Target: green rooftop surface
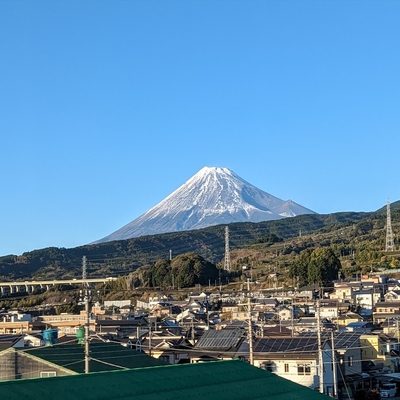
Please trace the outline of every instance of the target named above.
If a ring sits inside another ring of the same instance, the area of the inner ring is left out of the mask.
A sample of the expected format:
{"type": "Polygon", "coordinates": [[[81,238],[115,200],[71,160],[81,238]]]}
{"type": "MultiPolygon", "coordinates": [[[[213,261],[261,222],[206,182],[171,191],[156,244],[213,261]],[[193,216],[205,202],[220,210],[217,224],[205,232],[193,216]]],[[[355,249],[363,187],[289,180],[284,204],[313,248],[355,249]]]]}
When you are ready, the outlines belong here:
{"type": "MultiPolygon", "coordinates": [[[[108,371],[125,368],[131,369],[154,366],[165,365],[162,361],[123,346],[121,344],[112,342],[91,342],[90,347],[90,372],[95,372],[108,371]]],[[[78,373],[84,373],[85,367],[84,345],[75,343],[73,344],[67,344],[43,347],[31,348],[27,350],[21,350],[44,360],[66,368],[78,373]]]]}
{"type": "Polygon", "coordinates": [[[0,382],[0,389],[1,399],[13,400],[55,398],[59,400],[70,400],[75,398],[81,400],[121,400],[136,399],[145,400],[216,399],[220,400],[229,399],[245,400],[250,399],[289,400],[323,400],[326,396],[308,388],[284,379],[272,373],[254,367],[242,361],[234,360],[232,361],[219,361],[193,364],[171,365],[137,369],[74,375],[59,377],[19,380],[0,382]]]}

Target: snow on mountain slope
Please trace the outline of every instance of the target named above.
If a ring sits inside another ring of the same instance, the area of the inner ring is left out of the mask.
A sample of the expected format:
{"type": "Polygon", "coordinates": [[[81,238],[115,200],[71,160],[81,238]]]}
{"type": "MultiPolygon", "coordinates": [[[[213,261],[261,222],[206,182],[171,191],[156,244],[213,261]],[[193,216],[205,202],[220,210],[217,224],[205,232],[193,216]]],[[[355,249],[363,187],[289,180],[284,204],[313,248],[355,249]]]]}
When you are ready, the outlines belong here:
{"type": "Polygon", "coordinates": [[[296,203],[291,200],[289,200],[276,207],[271,210],[274,213],[278,214],[283,217],[292,217],[297,215],[308,214],[312,214],[316,213],[296,203]]]}
{"type": "Polygon", "coordinates": [[[257,188],[244,180],[227,168],[211,167],[204,167],[184,184],[151,209],[125,226],[95,243],[126,239],[146,235],[203,228],[213,225],[237,222],[257,222],[272,220],[304,214],[313,214],[314,212],[290,200],[284,201],[257,188]]]}

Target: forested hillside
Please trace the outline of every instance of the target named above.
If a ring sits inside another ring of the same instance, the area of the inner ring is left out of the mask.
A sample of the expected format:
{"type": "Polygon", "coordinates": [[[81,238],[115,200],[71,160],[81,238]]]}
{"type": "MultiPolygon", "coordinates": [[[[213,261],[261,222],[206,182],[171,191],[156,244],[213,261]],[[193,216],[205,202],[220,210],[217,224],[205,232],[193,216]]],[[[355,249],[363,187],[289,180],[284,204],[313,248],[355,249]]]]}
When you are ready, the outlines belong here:
{"type": "MultiPolygon", "coordinates": [[[[25,279],[47,279],[81,277],[82,256],[86,255],[88,268],[87,272],[89,277],[126,275],[140,267],[153,265],[158,260],[164,260],[186,253],[195,253],[209,262],[217,265],[223,261],[225,249],[225,224],[198,230],[163,234],[98,244],[82,246],[70,249],[60,248],[47,248],[24,253],[20,255],[11,255],[0,257],[0,275],[1,281],[25,279]]],[[[282,257],[285,266],[289,261],[285,259],[289,254],[292,259],[306,248],[330,246],[338,255],[349,254],[357,250],[357,256],[369,258],[364,254],[372,248],[382,251],[384,247],[384,229],[386,221],[386,207],[374,213],[343,212],[326,215],[303,215],[297,217],[259,223],[237,223],[229,225],[229,243],[232,254],[232,269],[238,269],[242,263],[252,260],[259,264],[263,259],[267,264],[272,255],[282,257]],[[260,251],[265,255],[259,256],[260,251]]],[[[394,233],[398,232],[400,217],[399,208],[400,202],[392,203],[392,219],[394,233]]]]}

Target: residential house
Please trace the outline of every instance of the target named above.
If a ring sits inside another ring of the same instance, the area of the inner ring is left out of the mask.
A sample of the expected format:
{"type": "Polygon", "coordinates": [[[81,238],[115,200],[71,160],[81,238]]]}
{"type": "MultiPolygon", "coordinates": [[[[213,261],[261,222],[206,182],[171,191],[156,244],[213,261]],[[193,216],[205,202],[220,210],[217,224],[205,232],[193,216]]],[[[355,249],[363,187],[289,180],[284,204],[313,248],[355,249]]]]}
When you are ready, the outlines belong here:
{"type": "Polygon", "coordinates": [[[361,321],[357,322],[352,322],[347,325],[346,324],[345,331],[348,332],[352,332],[369,333],[371,332],[373,327],[373,323],[366,321],[361,321]]]}
{"type": "Polygon", "coordinates": [[[293,313],[293,309],[286,306],[281,306],[283,307],[279,307],[276,312],[280,321],[290,321],[294,318],[293,313]]]}
{"type": "Polygon", "coordinates": [[[183,308],[188,310],[194,313],[201,314],[203,314],[207,312],[207,303],[204,303],[197,300],[192,300],[183,308]]]}
{"type": "Polygon", "coordinates": [[[352,287],[345,283],[338,283],[334,285],[334,291],[330,296],[331,299],[336,299],[342,302],[346,300],[351,301],[352,301],[353,297],[353,291],[352,287]]]}
{"type": "Polygon", "coordinates": [[[226,303],[222,305],[221,309],[221,313],[229,313],[233,311],[238,311],[238,307],[239,307],[236,302],[231,302],[233,303],[226,303]]]}
{"type": "Polygon", "coordinates": [[[281,324],[273,326],[262,326],[255,329],[254,330],[255,332],[257,337],[290,337],[294,336],[293,333],[292,329],[289,328],[285,326],[281,326],[283,325],[281,324]]]}
{"type": "MultiPolygon", "coordinates": [[[[294,337],[292,338],[262,338],[256,339],[254,346],[254,366],[267,370],[293,382],[315,389],[319,388],[320,365],[319,361],[318,342],[316,337],[294,337]]],[[[332,369],[328,367],[323,369],[324,393],[333,393],[333,378],[332,369]]],[[[323,361],[324,365],[329,365],[329,355],[331,351],[330,345],[328,341],[324,341],[322,346],[323,350],[323,361]]]]}
{"type": "Polygon", "coordinates": [[[117,314],[112,317],[108,316],[97,316],[97,318],[94,322],[94,327],[90,330],[94,329],[93,332],[103,335],[106,334],[121,338],[125,338],[130,335],[135,334],[138,330],[141,331],[148,330],[149,325],[151,319],[156,319],[156,317],[148,317],[144,315],[138,315],[134,317],[130,318],[129,315],[119,315],[117,314]]]}
{"type": "Polygon", "coordinates": [[[368,290],[361,290],[354,293],[354,301],[357,308],[357,312],[363,317],[370,317],[373,312],[373,308],[376,303],[380,301],[381,297],[381,292],[376,292],[372,289],[368,290]]]}
{"type": "Polygon", "coordinates": [[[400,318],[400,302],[398,301],[392,301],[388,302],[384,301],[386,302],[379,302],[375,304],[375,312],[374,310],[373,318],[374,322],[379,323],[386,321],[388,320],[386,319],[400,318]]]}
{"type": "Polygon", "coordinates": [[[321,333],[325,338],[329,340],[329,336],[334,342],[334,346],[336,353],[336,361],[339,366],[339,382],[345,383],[348,378],[353,379],[360,376],[362,372],[362,359],[360,338],[362,334],[359,332],[339,332],[332,335],[325,333],[321,333]]]}
{"type": "Polygon", "coordinates": [[[192,347],[189,341],[182,335],[176,335],[165,330],[152,332],[150,337],[149,333],[138,338],[134,337],[130,337],[131,342],[134,343],[136,350],[144,352],[150,356],[160,360],[169,364],[176,364],[189,362],[188,353],[192,347]]]}
{"type": "Polygon", "coordinates": [[[275,310],[278,306],[280,304],[278,300],[275,298],[255,298],[253,304],[253,309],[262,311],[275,310]]]}
{"type": "MultiPolygon", "coordinates": [[[[248,321],[250,318],[250,312],[247,306],[241,306],[243,307],[239,307],[239,310],[231,313],[232,319],[233,320],[244,321],[248,321]]],[[[266,312],[251,309],[251,317],[252,321],[257,321],[261,315],[264,316],[266,312]]]]}
{"type": "Polygon", "coordinates": [[[147,299],[140,299],[136,301],[136,308],[140,310],[152,310],[154,306],[160,303],[167,302],[169,302],[173,300],[171,296],[168,296],[161,293],[156,294],[158,295],[152,296],[151,296],[147,299]]]}
{"type": "Polygon", "coordinates": [[[398,290],[391,290],[385,293],[384,297],[384,301],[387,302],[400,302],[400,289],[396,289],[398,290]]]}
{"type": "MultiPolygon", "coordinates": [[[[79,314],[75,314],[63,313],[59,315],[43,315],[38,317],[39,321],[48,328],[57,328],[60,334],[75,334],[77,330],[80,326],[85,326],[87,318],[85,310],[83,310],[79,314]]],[[[92,314],[90,314],[89,323],[89,328],[91,332],[95,332],[96,322],[96,317],[92,314]]]]}
{"type": "Polygon", "coordinates": [[[356,313],[348,312],[349,313],[342,314],[337,317],[335,321],[338,324],[339,328],[343,328],[349,325],[350,323],[359,322],[363,321],[363,319],[360,315],[356,313]]]}
{"type": "Polygon", "coordinates": [[[388,279],[386,283],[387,289],[387,291],[396,290],[394,291],[400,290],[400,287],[399,280],[393,279],[388,279]]]}
{"type": "Polygon", "coordinates": [[[339,301],[334,299],[322,299],[319,301],[320,311],[319,309],[320,317],[322,318],[326,318],[330,320],[336,319],[338,317],[339,313],[338,311],[339,307],[339,301]]]}
{"type": "Polygon", "coordinates": [[[209,330],[205,331],[192,350],[189,354],[190,362],[195,363],[206,361],[225,360],[233,359],[238,357],[244,359],[248,359],[249,349],[248,343],[244,342],[246,330],[241,329],[223,329],[219,330],[209,330]]]}
{"type": "Polygon", "coordinates": [[[24,346],[29,347],[39,347],[44,345],[45,343],[42,336],[42,332],[33,332],[24,335],[24,346]]]}
{"type": "MultiPolygon", "coordinates": [[[[358,384],[362,384],[362,361],[360,339],[361,334],[357,332],[356,333],[327,331],[322,331],[321,334],[322,343],[326,342],[330,344],[330,349],[324,350],[324,360],[328,359],[328,361],[324,361],[324,368],[332,370],[334,364],[336,367],[336,377],[338,384],[338,393],[352,393],[358,388],[358,384]],[[331,368],[327,367],[329,364],[331,368]]],[[[334,376],[328,375],[326,378],[324,372],[324,385],[329,390],[324,393],[331,394],[332,392],[333,381],[331,380],[334,376]]],[[[299,335],[299,338],[317,338],[316,333],[305,333],[299,335]]]]}
{"type": "Polygon", "coordinates": [[[300,288],[298,292],[296,292],[295,297],[298,300],[313,300],[316,298],[316,294],[319,292],[320,288],[317,286],[307,286],[300,288]]]}
{"type": "MultiPolygon", "coordinates": [[[[303,317],[293,321],[282,321],[281,324],[285,324],[286,327],[289,327],[294,330],[294,332],[300,333],[305,332],[316,332],[318,325],[318,317],[303,317]]],[[[331,322],[325,318],[320,319],[321,329],[336,329],[336,325],[331,322]]]]}
{"type": "Polygon", "coordinates": [[[29,314],[20,313],[19,311],[11,311],[0,314],[0,334],[11,334],[28,332],[33,330],[33,323],[32,316],[29,314]]]}
{"type": "Polygon", "coordinates": [[[151,313],[151,315],[159,317],[164,317],[169,315],[172,314],[172,307],[173,307],[172,303],[166,302],[162,302],[157,304],[152,308],[151,313]]]}
{"type": "Polygon", "coordinates": [[[376,364],[382,364],[382,366],[387,368],[394,372],[398,370],[398,356],[399,344],[397,340],[388,336],[384,334],[361,334],[360,341],[362,349],[362,359],[368,361],[372,361],[376,364]]]}
{"type": "Polygon", "coordinates": [[[350,300],[342,300],[344,301],[339,301],[338,308],[339,315],[343,314],[344,313],[350,312],[352,308],[352,301],[350,300]]]}

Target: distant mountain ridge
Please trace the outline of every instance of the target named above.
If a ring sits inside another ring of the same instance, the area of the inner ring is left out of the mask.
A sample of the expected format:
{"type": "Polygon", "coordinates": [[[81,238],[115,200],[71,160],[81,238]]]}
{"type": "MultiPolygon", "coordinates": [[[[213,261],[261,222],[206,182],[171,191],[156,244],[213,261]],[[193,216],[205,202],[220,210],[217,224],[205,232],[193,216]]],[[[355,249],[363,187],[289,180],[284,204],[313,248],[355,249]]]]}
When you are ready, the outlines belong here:
{"type": "Polygon", "coordinates": [[[131,222],[107,236],[92,243],[99,243],[133,238],[141,236],[180,231],[198,229],[221,224],[227,224],[235,222],[257,222],[273,220],[305,214],[314,214],[316,213],[290,200],[284,201],[252,185],[227,168],[213,167],[204,167],[185,183],[159,203],[148,211],[131,222]]]}

